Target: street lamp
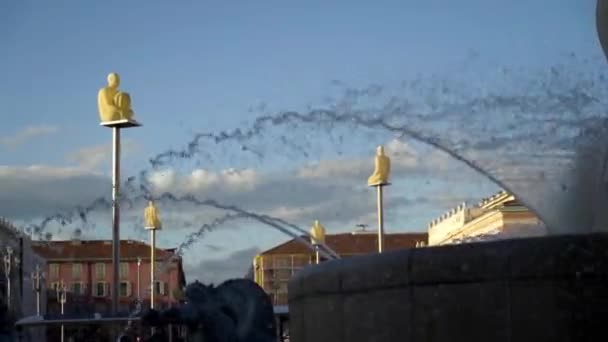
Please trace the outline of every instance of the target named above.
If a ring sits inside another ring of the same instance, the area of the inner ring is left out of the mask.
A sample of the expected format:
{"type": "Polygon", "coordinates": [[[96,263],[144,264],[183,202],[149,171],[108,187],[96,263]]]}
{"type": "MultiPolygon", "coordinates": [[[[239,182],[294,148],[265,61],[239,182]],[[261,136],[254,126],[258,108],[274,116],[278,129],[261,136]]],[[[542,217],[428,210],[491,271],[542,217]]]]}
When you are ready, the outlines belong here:
{"type": "Polygon", "coordinates": [[[34,291],[36,295],[36,312],[37,316],[40,316],[41,312],[41,303],[40,299],[42,288],[42,284],[44,280],[44,273],[42,272],[39,264],[36,264],[35,271],[31,273],[32,285],[34,291]]]}
{"type": "Polygon", "coordinates": [[[142,259],[141,257],[137,257],[137,299],[139,303],[141,301],[140,284],[140,269],[142,261],[142,259]]]}
{"type": "Polygon", "coordinates": [[[320,244],[323,244],[325,241],[326,230],[324,226],[320,224],[319,220],[315,220],[313,225],[310,230],[311,239],[311,243],[315,246],[316,265],[320,263],[320,254],[319,252],[320,244]]]}
{"type": "Polygon", "coordinates": [[[375,166],[373,174],[368,179],[368,186],[377,188],[377,202],[378,224],[378,252],[382,254],[384,247],[384,229],[383,206],[383,187],[390,185],[389,180],[391,162],[390,164],[390,158],[384,154],[384,146],[378,146],[375,158],[375,166]]]}
{"type": "MultiPolygon", "coordinates": [[[[67,301],[67,288],[63,280],[61,280],[56,289],[57,295],[57,300],[60,305],[60,311],[62,317],[64,314],[64,308],[65,304],[67,301]]],[[[65,334],[64,326],[62,323],[61,328],[61,342],[64,342],[65,334]]]]}
{"type": "Polygon", "coordinates": [[[3,256],[4,268],[5,275],[7,283],[6,282],[7,303],[7,307],[10,308],[11,306],[11,302],[12,296],[11,291],[12,287],[11,280],[11,271],[13,265],[17,266],[20,262],[19,257],[13,257],[14,251],[11,246],[7,246],[5,255],[3,256]]]}
{"type": "Polygon", "coordinates": [[[11,303],[11,271],[12,257],[13,251],[12,247],[8,246],[6,248],[6,253],[3,258],[4,264],[4,270],[7,283],[6,282],[7,290],[6,288],[7,298],[7,305],[10,309],[11,303]]]}

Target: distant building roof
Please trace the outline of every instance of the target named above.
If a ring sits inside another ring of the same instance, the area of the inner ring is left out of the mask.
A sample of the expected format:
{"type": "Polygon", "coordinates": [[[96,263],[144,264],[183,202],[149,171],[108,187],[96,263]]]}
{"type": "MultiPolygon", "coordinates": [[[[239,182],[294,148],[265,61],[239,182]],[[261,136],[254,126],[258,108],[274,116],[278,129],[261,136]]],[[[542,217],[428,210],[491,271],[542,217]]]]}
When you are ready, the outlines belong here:
{"type": "MultiPolygon", "coordinates": [[[[353,254],[362,254],[376,252],[378,247],[377,234],[371,230],[367,232],[359,232],[335,234],[327,234],[325,242],[330,248],[340,255],[353,254]]],[[[426,233],[397,233],[385,234],[385,250],[395,250],[416,247],[417,242],[423,241],[427,244],[428,234],[426,233]]],[[[261,255],[300,254],[310,254],[311,250],[298,241],[293,239],[274,247],[261,253],[261,255]]]]}
{"type": "MultiPolygon", "coordinates": [[[[35,252],[49,261],[70,260],[89,260],[112,259],[112,244],[110,240],[68,240],[66,241],[45,241],[43,242],[35,241],[32,246],[35,252]]],[[[150,246],[142,242],[131,240],[122,240],[120,246],[120,253],[121,259],[135,259],[140,256],[143,259],[149,259],[150,253],[150,246]]],[[[164,259],[175,257],[174,249],[162,249],[156,248],[156,252],[157,258],[164,259]]]]}

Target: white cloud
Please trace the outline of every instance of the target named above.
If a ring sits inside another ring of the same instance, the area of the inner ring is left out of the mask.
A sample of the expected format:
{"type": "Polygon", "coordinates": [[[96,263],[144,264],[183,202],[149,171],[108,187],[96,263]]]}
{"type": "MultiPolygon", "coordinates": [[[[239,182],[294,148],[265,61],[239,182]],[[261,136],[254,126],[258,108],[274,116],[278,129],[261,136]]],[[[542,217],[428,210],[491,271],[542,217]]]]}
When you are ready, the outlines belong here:
{"type": "Polygon", "coordinates": [[[212,192],[219,191],[228,191],[232,192],[249,191],[254,190],[258,180],[258,176],[255,170],[251,169],[238,170],[234,169],[223,170],[218,172],[202,169],[196,169],[183,176],[178,174],[172,169],[168,169],[151,173],[148,180],[152,184],[153,190],[159,193],[169,192],[187,194],[204,194],[208,195],[212,192]]]}
{"type": "MultiPolygon", "coordinates": [[[[319,161],[316,172],[308,166],[282,173],[261,173],[253,169],[240,169],[214,170],[198,169],[185,173],[170,169],[149,173],[149,180],[155,193],[169,192],[177,196],[192,195],[202,200],[213,199],[220,203],[238,206],[248,211],[278,217],[306,228],[313,220],[318,219],[331,228],[342,230],[358,223],[375,224],[375,193],[364,184],[373,166],[373,154],[371,158],[319,161]],[[314,176],[306,176],[307,172],[314,172],[314,176]]],[[[71,211],[77,221],[68,228],[56,227],[67,230],[81,227],[108,236],[108,202],[103,202],[100,209],[90,214],[86,224],[78,220],[78,216],[73,210],[78,206],[87,206],[100,197],[110,199],[110,182],[107,177],[93,171],[86,162],[77,167],[65,168],[45,166],[0,166],[0,215],[22,221],[33,219],[32,223],[37,224],[45,217],[71,211]]],[[[393,159],[394,186],[388,190],[385,198],[387,225],[393,223],[401,229],[424,229],[426,223],[435,216],[434,207],[441,211],[459,202],[448,203],[448,190],[442,183],[446,177],[458,177],[479,183],[465,167],[440,154],[434,160],[431,153],[421,153],[404,144],[390,142],[385,146],[393,159]],[[447,170],[449,174],[435,174],[447,170]],[[404,217],[409,221],[414,223],[403,223],[404,217]]],[[[162,221],[167,229],[193,230],[226,214],[221,210],[184,203],[159,203],[162,221]]],[[[145,204],[141,203],[125,203],[120,210],[124,228],[135,234],[140,225],[145,204]]],[[[251,220],[231,220],[221,228],[235,228],[259,224],[251,220]]],[[[456,192],[463,197],[471,197],[466,184],[454,184],[463,189],[456,192]]],[[[124,193],[127,197],[137,195],[128,193],[125,187],[124,193]]]]}
{"type": "Polygon", "coordinates": [[[30,218],[55,213],[59,211],[72,209],[77,205],[88,204],[96,198],[109,192],[109,180],[100,175],[80,168],[66,167],[56,167],[40,165],[32,166],[0,166],[0,216],[12,218],[30,218]]]}
{"type": "MultiPolygon", "coordinates": [[[[460,167],[459,163],[456,163],[453,158],[442,152],[427,146],[420,146],[418,151],[406,143],[397,139],[394,139],[385,144],[385,154],[391,158],[391,178],[396,178],[405,176],[422,175],[429,175],[448,172],[452,169],[460,167]]],[[[298,176],[303,178],[332,179],[339,181],[345,178],[350,180],[354,178],[361,180],[364,183],[369,175],[373,172],[374,164],[374,155],[364,158],[358,158],[326,160],[320,161],[306,165],[298,172],[298,176]]]]}
{"type": "MultiPolygon", "coordinates": [[[[89,170],[93,170],[102,164],[110,161],[112,156],[112,145],[111,144],[102,144],[83,147],[72,152],[66,155],[66,160],[77,165],[81,168],[89,170]]],[[[138,147],[134,142],[127,140],[122,143],[121,150],[123,157],[137,151],[138,147]]]]}
{"type": "Polygon", "coordinates": [[[33,139],[45,135],[55,134],[58,130],[58,126],[48,125],[35,125],[33,126],[28,126],[16,132],[12,135],[0,138],[0,143],[6,147],[13,148],[26,143],[33,139]]]}

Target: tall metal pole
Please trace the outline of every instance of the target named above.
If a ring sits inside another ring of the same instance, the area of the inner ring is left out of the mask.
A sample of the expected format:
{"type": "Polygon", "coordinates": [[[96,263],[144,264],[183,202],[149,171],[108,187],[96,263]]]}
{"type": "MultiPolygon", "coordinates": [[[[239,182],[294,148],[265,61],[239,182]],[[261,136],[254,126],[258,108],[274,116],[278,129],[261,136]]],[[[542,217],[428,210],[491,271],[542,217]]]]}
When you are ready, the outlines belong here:
{"type": "MultiPolygon", "coordinates": [[[[168,326],[168,336],[169,342],[173,342],[173,326],[174,325],[170,324],[168,326]]],[[[173,296],[171,290],[170,286],[170,282],[167,283],[168,287],[166,290],[169,295],[170,301],[170,305],[172,305],[173,296]]]]}
{"type": "Polygon", "coordinates": [[[377,205],[378,227],[378,252],[381,253],[383,252],[384,244],[384,228],[383,207],[383,184],[376,186],[377,190],[377,205]]]}
{"type": "Polygon", "coordinates": [[[156,235],[156,229],[150,229],[150,238],[151,242],[150,251],[150,279],[151,284],[150,301],[150,308],[154,310],[155,287],[155,257],[156,235]]]}
{"type": "Polygon", "coordinates": [[[137,299],[139,303],[141,300],[141,291],[140,280],[140,269],[142,260],[141,257],[138,257],[137,260],[137,299]]]}
{"type": "Polygon", "coordinates": [[[316,260],[316,264],[319,264],[320,263],[320,259],[319,246],[318,244],[315,244],[315,252],[316,260]]]}
{"type": "MultiPolygon", "coordinates": [[[[155,304],[155,266],[156,262],[155,261],[156,231],[156,227],[152,227],[150,230],[150,289],[150,308],[154,310],[155,304]]],[[[154,335],[156,330],[153,326],[151,329],[151,334],[154,335]]]]}
{"type": "Polygon", "coordinates": [[[112,210],[113,214],[112,219],[112,290],[111,294],[112,306],[112,313],[115,314],[118,312],[119,288],[119,280],[120,274],[119,270],[120,256],[120,218],[119,203],[120,169],[120,127],[116,126],[112,127],[113,135],[113,154],[112,163],[113,167],[112,182],[112,210]]]}
{"type": "MultiPolygon", "coordinates": [[[[65,284],[62,279],[57,289],[57,298],[60,304],[61,316],[65,315],[64,314],[64,306],[67,300],[67,289],[65,284]]],[[[65,333],[64,326],[62,323],[61,328],[61,342],[64,342],[65,338],[65,333]]]]}

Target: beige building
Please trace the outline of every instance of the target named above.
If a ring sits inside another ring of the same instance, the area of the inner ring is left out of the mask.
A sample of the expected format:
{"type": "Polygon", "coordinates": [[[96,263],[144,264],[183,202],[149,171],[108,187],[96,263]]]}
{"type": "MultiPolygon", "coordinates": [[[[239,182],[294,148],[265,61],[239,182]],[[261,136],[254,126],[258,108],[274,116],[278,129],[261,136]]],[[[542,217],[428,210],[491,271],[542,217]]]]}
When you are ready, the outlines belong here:
{"type": "Polygon", "coordinates": [[[523,205],[511,194],[501,190],[496,194],[481,201],[476,205],[470,206],[464,203],[452,209],[433,221],[428,225],[429,245],[438,245],[517,237],[546,235],[546,229],[544,225],[536,215],[523,205]]]}

